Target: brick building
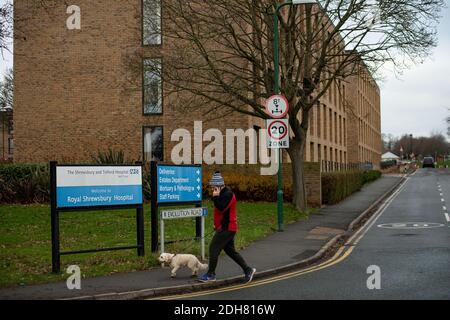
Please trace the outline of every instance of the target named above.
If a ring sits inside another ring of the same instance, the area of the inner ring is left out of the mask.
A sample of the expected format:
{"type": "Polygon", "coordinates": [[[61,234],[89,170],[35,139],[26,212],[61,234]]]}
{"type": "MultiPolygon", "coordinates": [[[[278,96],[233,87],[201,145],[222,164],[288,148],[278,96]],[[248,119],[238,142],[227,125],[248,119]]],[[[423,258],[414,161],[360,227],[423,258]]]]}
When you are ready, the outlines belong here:
{"type": "Polygon", "coordinates": [[[358,163],[372,163],[378,170],[381,160],[382,146],[381,131],[380,96],[380,90],[376,82],[371,75],[365,65],[361,63],[357,74],[349,78],[349,84],[347,94],[347,99],[348,135],[348,158],[349,162],[358,163]]]}
{"type": "MultiPolygon", "coordinates": [[[[104,151],[110,148],[124,151],[128,159],[136,159],[170,161],[172,149],[178,142],[171,142],[172,131],[185,127],[190,133],[194,132],[194,120],[205,119],[205,109],[186,112],[175,107],[175,98],[164,95],[165,85],[157,74],[147,70],[146,65],[157,65],[164,70],[164,52],[170,48],[170,39],[163,38],[160,32],[165,22],[160,20],[159,8],[145,6],[146,1],[78,0],[73,3],[81,9],[81,29],[67,27],[68,17],[77,11],[67,11],[67,5],[63,1],[49,0],[45,9],[38,2],[30,0],[16,0],[14,13],[16,17],[14,51],[15,94],[14,109],[15,141],[14,158],[16,162],[42,162],[52,160],[70,162],[87,161],[99,151],[104,151]],[[130,67],[136,57],[143,57],[142,70],[130,67]],[[143,25],[143,15],[152,18],[150,25],[143,25]]],[[[320,106],[313,111],[306,149],[306,161],[328,160],[343,163],[369,160],[369,156],[354,157],[350,149],[356,145],[350,136],[349,116],[346,107],[346,101],[354,97],[344,98],[351,89],[346,83],[336,83],[321,101],[320,106]]],[[[265,125],[262,121],[237,113],[227,114],[227,122],[223,121],[223,115],[216,113],[214,119],[203,122],[203,133],[209,128],[217,128],[223,132],[227,129],[243,128],[260,128],[265,125]]],[[[364,96],[368,101],[377,100],[379,108],[379,93],[370,95],[364,91],[364,96]]],[[[359,147],[375,152],[367,140],[359,147]]],[[[194,155],[199,153],[198,145],[193,143],[194,155]]],[[[376,155],[372,154],[370,160],[379,161],[376,155]]]]}

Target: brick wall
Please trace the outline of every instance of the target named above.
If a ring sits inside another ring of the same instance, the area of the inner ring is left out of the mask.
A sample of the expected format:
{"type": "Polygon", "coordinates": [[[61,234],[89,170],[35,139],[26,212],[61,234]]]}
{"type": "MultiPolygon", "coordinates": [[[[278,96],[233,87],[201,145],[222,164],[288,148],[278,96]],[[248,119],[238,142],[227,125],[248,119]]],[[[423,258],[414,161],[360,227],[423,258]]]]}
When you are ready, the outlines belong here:
{"type": "Polygon", "coordinates": [[[306,188],[307,198],[307,203],[308,207],[321,207],[322,203],[321,192],[321,174],[320,163],[316,162],[305,162],[304,167],[304,176],[306,188]]]}

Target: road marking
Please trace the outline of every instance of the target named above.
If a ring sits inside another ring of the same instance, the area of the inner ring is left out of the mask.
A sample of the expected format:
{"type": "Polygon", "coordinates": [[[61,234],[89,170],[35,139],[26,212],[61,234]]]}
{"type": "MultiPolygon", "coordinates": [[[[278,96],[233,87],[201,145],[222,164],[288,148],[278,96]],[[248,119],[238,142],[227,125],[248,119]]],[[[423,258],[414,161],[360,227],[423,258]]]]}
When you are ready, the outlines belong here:
{"type": "MultiPolygon", "coordinates": [[[[394,200],[397,196],[404,188],[409,179],[408,177],[403,183],[386,201],[378,210],[379,211],[375,214],[367,221],[366,226],[363,226],[360,230],[366,230],[355,240],[354,245],[358,244],[361,239],[376,222],[381,215],[385,212],[388,207],[394,200]]],[[[353,239],[353,238],[357,236],[356,232],[346,243],[350,243],[353,239]]]]}
{"type": "Polygon", "coordinates": [[[411,229],[434,228],[442,227],[445,225],[440,223],[419,222],[405,222],[403,223],[391,223],[379,224],[378,226],[379,228],[396,229],[406,229],[404,230],[411,229]]]}
{"type": "Polygon", "coordinates": [[[446,213],[444,214],[447,221],[448,222],[450,222],[450,217],[448,213],[446,213]]]}
{"type": "MultiPolygon", "coordinates": [[[[148,300],[168,300],[183,299],[219,293],[238,290],[246,288],[258,286],[290,278],[299,275],[304,274],[318,270],[334,264],[333,261],[342,261],[338,259],[346,247],[342,246],[331,259],[320,264],[300,271],[297,271],[277,276],[271,278],[254,281],[250,284],[244,284],[236,285],[224,288],[214,289],[193,293],[169,296],[165,297],[150,299],[148,300]]],[[[349,250],[353,250],[353,246],[347,249],[349,250]]]]}
{"type": "Polygon", "coordinates": [[[169,300],[184,299],[226,292],[233,291],[264,285],[299,276],[327,268],[339,263],[347,258],[352,252],[357,244],[363,237],[378,219],[386,210],[388,206],[392,203],[395,198],[403,189],[409,179],[409,176],[390,197],[386,200],[372,217],[358,230],[349,239],[342,247],[340,247],[334,256],[328,260],[316,266],[312,266],[305,269],[265,279],[258,280],[248,284],[236,285],[224,288],[214,289],[199,292],[148,299],[151,300],[169,300]],[[352,243],[352,242],[358,235],[358,238],[352,243]]]}
{"type": "Polygon", "coordinates": [[[446,206],[443,206],[443,211],[447,211],[447,210],[446,206]]]}

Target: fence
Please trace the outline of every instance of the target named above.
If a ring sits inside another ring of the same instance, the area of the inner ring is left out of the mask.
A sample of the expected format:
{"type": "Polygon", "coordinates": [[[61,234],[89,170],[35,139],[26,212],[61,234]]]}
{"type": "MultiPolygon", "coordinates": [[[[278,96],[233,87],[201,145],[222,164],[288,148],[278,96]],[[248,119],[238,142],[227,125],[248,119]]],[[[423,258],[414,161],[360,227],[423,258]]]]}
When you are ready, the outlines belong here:
{"type": "Polygon", "coordinates": [[[373,164],[369,162],[363,163],[341,163],[332,161],[322,160],[321,163],[321,172],[334,172],[353,171],[357,170],[362,171],[366,171],[373,170],[373,164]]]}

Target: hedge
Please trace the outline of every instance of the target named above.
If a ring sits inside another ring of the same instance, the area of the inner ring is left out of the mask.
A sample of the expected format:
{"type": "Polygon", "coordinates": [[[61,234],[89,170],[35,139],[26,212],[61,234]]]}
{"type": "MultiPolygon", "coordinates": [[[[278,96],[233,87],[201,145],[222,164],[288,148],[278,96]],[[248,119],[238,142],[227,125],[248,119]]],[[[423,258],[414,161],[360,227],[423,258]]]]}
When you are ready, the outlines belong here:
{"type": "Polygon", "coordinates": [[[374,181],[381,177],[381,171],[349,171],[346,172],[322,173],[322,203],[327,205],[338,203],[352,194],[360,190],[363,185],[374,181]]]}

